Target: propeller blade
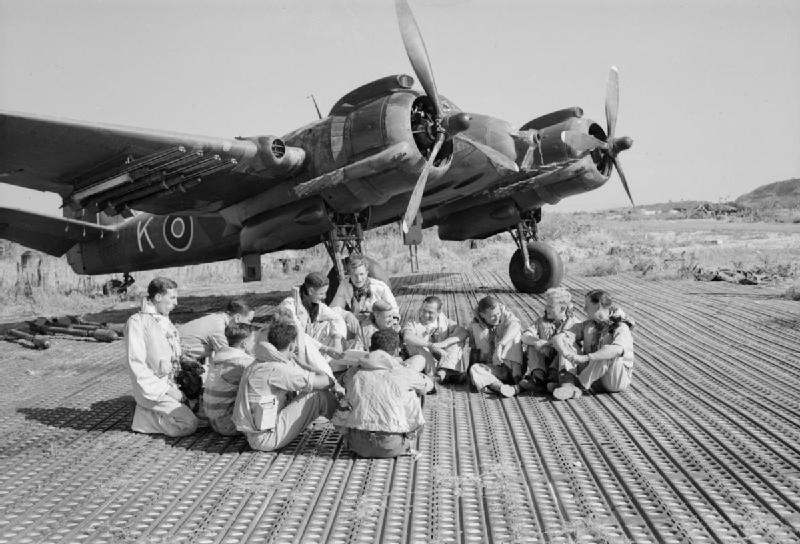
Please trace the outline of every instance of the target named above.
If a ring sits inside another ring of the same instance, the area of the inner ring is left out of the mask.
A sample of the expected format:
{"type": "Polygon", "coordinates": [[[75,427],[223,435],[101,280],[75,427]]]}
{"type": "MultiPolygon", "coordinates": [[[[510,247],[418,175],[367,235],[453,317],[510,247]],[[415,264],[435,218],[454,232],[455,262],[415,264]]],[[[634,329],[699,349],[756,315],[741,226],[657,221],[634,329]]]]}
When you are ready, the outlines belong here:
{"type": "Polygon", "coordinates": [[[420,31],[411,9],[406,0],[394,0],[402,39],[410,62],[417,77],[427,96],[433,101],[435,110],[435,117],[440,119],[442,110],[430,60],[420,31]]]}
{"type": "Polygon", "coordinates": [[[580,154],[590,151],[597,148],[608,149],[608,144],[597,138],[588,134],[571,130],[562,131],[561,138],[564,143],[580,154]]]}
{"type": "Polygon", "coordinates": [[[607,84],[605,110],[607,122],[607,138],[610,142],[614,137],[617,118],[619,99],[619,83],[618,79],[619,75],[618,70],[615,66],[611,67],[607,84]]]}
{"type": "Polygon", "coordinates": [[[410,227],[413,223],[419,209],[424,192],[426,183],[430,170],[441,147],[444,142],[445,137],[444,133],[440,133],[437,137],[434,146],[428,159],[418,179],[410,198],[402,223],[402,229],[404,233],[408,233],[410,227]]]}
{"type": "Polygon", "coordinates": [[[613,162],[622,183],[623,187],[629,198],[633,207],[635,208],[635,204],[632,198],[630,190],[620,162],[617,157],[612,157],[613,162]]]}
{"type": "Polygon", "coordinates": [[[513,172],[519,172],[519,167],[514,161],[502,153],[491,147],[475,140],[464,134],[459,134],[454,137],[472,146],[485,155],[495,168],[513,172]]]}

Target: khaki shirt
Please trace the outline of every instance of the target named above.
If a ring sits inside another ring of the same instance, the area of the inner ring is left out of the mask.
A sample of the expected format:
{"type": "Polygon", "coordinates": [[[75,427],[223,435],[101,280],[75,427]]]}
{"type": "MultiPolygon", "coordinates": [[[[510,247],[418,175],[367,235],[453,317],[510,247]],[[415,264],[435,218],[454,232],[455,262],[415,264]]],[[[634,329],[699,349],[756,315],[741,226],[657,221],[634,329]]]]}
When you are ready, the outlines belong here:
{"type": "Polygon", "coordinates": [[[197,359],[211,356],[216,351],[228,346],[225,329],[231,319],[226,312],[217,312],[199,318],[178,326],[183,353],[197,359]]]}

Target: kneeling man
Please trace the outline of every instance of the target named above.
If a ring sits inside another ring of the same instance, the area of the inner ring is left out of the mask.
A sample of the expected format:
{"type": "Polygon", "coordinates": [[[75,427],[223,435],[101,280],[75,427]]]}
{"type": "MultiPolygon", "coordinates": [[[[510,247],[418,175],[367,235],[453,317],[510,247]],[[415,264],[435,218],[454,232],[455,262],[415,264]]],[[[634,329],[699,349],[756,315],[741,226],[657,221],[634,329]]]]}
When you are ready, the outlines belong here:
{"type": "Polygon", "coordinates": [[[274,451],[288,444],[319,416],[331,417],[337,406],[334,392],[338,385],[332,377],[314,373],[299,366],[294,358],[296,340],[298,332],[293,322],[279,321],[271,325],[267,337],[268,343],[261,341],[257,343],[254,349],[255,362],[246,369],[240,384],[234,410],[233,421],[237,429],[246,435],[249,445],[254,449],[264,451],[274,451]]]}
{"type": "Polygon", "coordinates": [[[181,347],[178,332],[168,317],[177,304],[177,284],[169,278],[157,277],[148,284],[148,297],[144,300],[140,311],[129,318],[126,325],[125,335],[127,362],[136,406],[131,427],[133,431],[144,433],[158,433],[173,437],[185,436],[194,433],[198,426],[198,419],[186,404],[186,399],[176,383],[176,376],[180,368],[181,347]]]}
{"type": "Polygon", "coordinates": [[[433,383],[427,376],[413,369],[402,366],[397,354],[399,350],[399,335],[391,330],[380,330],[372,336],[369,356],[357,366],[348,370],[343,379],[346,391],[345,399],[350,409],[337,412],[332,421],[346,438],[352,451],[363,457],[387,458],[413,453],[417,437],[424,424],[420,397],[433,389],[433,383]]]}

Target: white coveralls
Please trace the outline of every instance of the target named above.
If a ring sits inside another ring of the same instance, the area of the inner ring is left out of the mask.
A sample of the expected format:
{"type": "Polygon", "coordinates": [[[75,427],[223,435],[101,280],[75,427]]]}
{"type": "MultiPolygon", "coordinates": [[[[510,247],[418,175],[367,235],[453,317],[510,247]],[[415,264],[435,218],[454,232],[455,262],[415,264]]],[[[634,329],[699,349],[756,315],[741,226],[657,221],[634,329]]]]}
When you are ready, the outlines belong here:
{"type": "Polygon", "coordinates": [[[181,352],[178,332],[167,316],[158,314],[153,304],[145,300],[140,311],[129,318],[125,329],[126,359],[136,406],[131,427],[133,431],[144,433],[158,433],[173,437],[184,436],[194,433],[198,425],[197,417],[187,406],[172,397],[167,393],[179,391],[174,377],[181,352]]]}

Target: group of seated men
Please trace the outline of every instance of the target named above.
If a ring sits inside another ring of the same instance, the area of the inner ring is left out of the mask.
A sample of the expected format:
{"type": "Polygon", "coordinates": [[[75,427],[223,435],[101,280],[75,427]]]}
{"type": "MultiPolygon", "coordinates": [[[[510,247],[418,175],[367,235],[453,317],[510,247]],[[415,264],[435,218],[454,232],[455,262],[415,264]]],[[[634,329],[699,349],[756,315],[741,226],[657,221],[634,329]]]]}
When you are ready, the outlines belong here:
{"type": "Polygon", "coordinates": [[[440,383],[469,380],[476,389],[510,397],[524,390],[546,390],[559,400],[574,399],[593,387],[613,393],[629,386],[633,367],[632,322],[604,291],[590,291],[585,299],[586,320],[580,323],[573,315],[570,293],[561,287],[546,291],[544,313],[527,331],[509,308],[490,295],[478,301],[474,318],[465,329],[444,314],[440,297],[428,296],[422,302],[416,317],[400,326],[397,302],[386,284],[368,276],[365,260],[351,257],[348,268],[349,280],[340,285],[329,307],[324,303],[329,285],[325,275],[310,272],[295,293],[279,304],[273,323],[264,331],[250,326],[254,314],[244,301],[232,300],[226,311],[202,317],[175,329],[168,316],[177,303],[177,285],[166,277],[152,280],[141,311],[129,318],[126,331],[127,357],[136,405],[132,426],[133,431],[180,436],[191,434],[205,421],[221,435],[244,434],[252,448],[269,452],[287,445],[320,415],[332,421],[355,453],[367,457],[391,457],[411,453],[424,423],[421,401],[440,383]],[[185,358],[203,363],[202,395],[187,395],[180,378],[185,358]]]}

